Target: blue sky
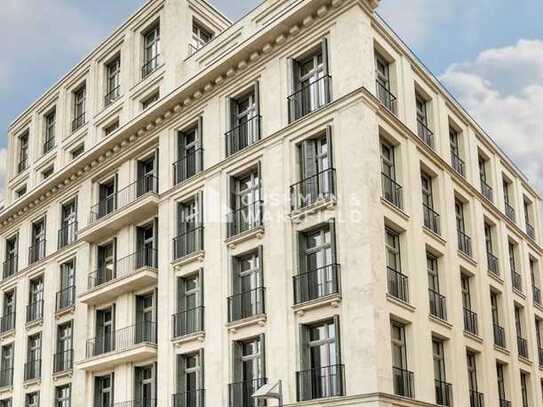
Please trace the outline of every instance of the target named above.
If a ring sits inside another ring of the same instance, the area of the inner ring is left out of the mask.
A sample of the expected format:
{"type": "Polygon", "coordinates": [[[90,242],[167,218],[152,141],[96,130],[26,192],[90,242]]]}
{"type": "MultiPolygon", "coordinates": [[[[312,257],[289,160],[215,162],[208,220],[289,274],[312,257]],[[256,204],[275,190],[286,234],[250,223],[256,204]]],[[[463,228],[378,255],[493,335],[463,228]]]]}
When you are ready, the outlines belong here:
{"type": "MultiPolygon", "coordinates": [[[[543,137],[539,134],[543,128],[543,25],[540,18],[543,14],[543,2],[538,0],[381,0],[380,12],[429,68],[439,77],[537,185],[543,193],[543,137]]],[[[143,0],[2,0],[0,11],[0,83],[0,178],[5,155],[6,130],[13,118],[40,95],[145,1],[143,0]]],[[[211,0],[210,1],[234,20],[258,4],[258,0],[211,0]]]]}

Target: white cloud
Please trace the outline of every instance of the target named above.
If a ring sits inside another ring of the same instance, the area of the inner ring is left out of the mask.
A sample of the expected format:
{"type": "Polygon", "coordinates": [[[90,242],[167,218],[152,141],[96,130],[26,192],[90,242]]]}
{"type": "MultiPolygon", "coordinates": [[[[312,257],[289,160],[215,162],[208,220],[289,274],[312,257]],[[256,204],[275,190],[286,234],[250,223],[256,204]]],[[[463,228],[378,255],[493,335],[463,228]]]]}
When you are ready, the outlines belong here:
{"type": "Polygon", "coordinates": [[[543,118],[543,40],[520,40],[517,44],[506,47],[486,50],[480,53],[474,61],[451,65],[440,78],[467,109],[481,124],[536,186],[539,192],[543,192],[543,118]]]}

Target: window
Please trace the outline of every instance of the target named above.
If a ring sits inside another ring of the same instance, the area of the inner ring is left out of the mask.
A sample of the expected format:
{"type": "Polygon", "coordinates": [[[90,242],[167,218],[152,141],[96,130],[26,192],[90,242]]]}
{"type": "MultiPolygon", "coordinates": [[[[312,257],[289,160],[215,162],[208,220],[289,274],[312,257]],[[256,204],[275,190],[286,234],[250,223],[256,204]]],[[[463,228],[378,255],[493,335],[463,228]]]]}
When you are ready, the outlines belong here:
{"type": "Polygon", "coordinates": [[[28,337],[27,348],[27,357],[25,366],[24,377],[25,380],[30,380],[37,379],[41,377],[41,336],[39,333],[28,337]]]}
{"type": "Polygon", "coordinates": [[[113,389],[114,381],[114,373],[103,376],[98,376],[94,378],[94,407],[109,407],[113,405],[114,399],[113,389]]]}
{"type": "Polygon", "coordinates": [[[528,396],[529,390],[529,374],[521,371],[520,375],[521,389],[522,403],[522,407],[529,407],[530,403],[529,402],[529,394],[528,396]]]}
{"type": "Polygon", "coordinates": [[[408,371],[406,339],[406,326],[396,321],[391,321],[391,338],[392,354],[393,376],[393,386],[394,394],[406,397],[414,397],[414,376],[412,372],[408,371]]]}
{"type": "Polygon", "coordinates": [[[382,177],[383,198],[390,203],[401,209],[403,204],[402,193],[402,189],[397,180],[396,162],[395,151],[395,147],[381,138],[381,155],[382,177]]]}
{"type": "Polygon", "coordinates": [[[289,122],[296,120],[322,107],[331,101],[331,77],[329,76],[327,39],[325,37],[317,48],[297,58],[291,60],[291,69],[293,81],[292,87],[293,91],[292,95],[288,97],[289,111],[289,122]]]}
{"type": "Polygon", "coordinates": [[[174,240],[174,260],[180,259],[191,254],[203,250],[203,232],[204,228],[203,213],[203,192],[201,191],[188,200],[177,203],[177,236],[174,240]]]}
{"type": "Polygon", "coordinates": [[[46,180],[48,178],[52,175],[53,175],[54,171],[54,166],[49,166],[51,167],[48,167],[44,170],[43,170],[41,174],[42,176],[42,180],[46,180]]]}
{"type": "Polygon", "coordinates": [[[515,305],[515,309],[514,313],[515,317],[515,325],[517,338],[518,352],[520,357],[528,358],[528,345],[527,341],[524,337],[524,311],[522,307],[518,305],[515,305]]]}
{"type": "Polygon", "coordinates": [[[32,224],[31,245],[29,249],[29,264],[37,262],[45,257],[46,249],[46,219],[45,217],[37,221],[32,224]]]}
{"type": "Polygon", "coordinates": [[[0,407],[12,407],[12,397],[0,400],[0,407]]]}
{"type": "Polygon", "coordinates": [[[84,148],[84,144],[81,144],[72,150],[71,153],[72,159],[74,159],[78,157],[83,154],[85,150],[84,148]]]}
{"type": "Polygon", "coordinates": [[[441,294],[440,287],[440,281],[438,267],[438,259],[433,255],[427,252],[427,269],[429,285],[429,302],[431,315],[439,318],[443,320],[447,320],[446,303],[446,298],[441,294]]]}
{"type": "Polygon", "coordinates": [[[56,109],[53,110],[46,114],[44,118],[45,124],[45,132],[43,148],[43,154],[47,154],[50,151],[55,147],[55,133],[56,113],[56,109]]]}
{"type": "Polygon", "coordinates": [[[28,153],[29,145],[29,132],[27,129],[22,135],[18,137],[19,148],[18,165],[18,173],[20,173],[28,168],[28,164],[29,152],[28,153]]]}
{"type": "Polygon", "coordinates": [[[117,203],[118,177],[116,174],[114,177],[98,185],[98,204],[91,208],[91,216],[93,216],[95,221],[107,215],[117,209],[117,203]]]}
{"type": "Polygon", "coordinates": [[[416,96],[416,109],[417,127],[417,131],[419,136],[425,144],[427,144],[430,148],[434,148],[434,136],[432,131],[430,130],[429,125],[428,104],[429,102],[421,95],[417,93],[416,96]]]}
{"type": "Polygon", "coordinates": [[[500,406],[509,406],[510,402],[506,400],[506,390],[504,370],[505,368],[503,364],[497,363],[496,367],[497,371],[497,380],[498,394],[500,402],[500,406]]]}
{"type": "Polygon", "coordinates": [[[525,226],[526,232],[531,239],[535,240],[536,236],[535,231],[534,224],[532,220],[534,218],[533,209],[533,205],[531,201],[527,198],[525,196],[523,202],[525,221],[525,226]]]}
{"type": "Polygon", "coordinates": [[[254,338],[233,343],[233,382],[229,385],[230,399],[230,407],[256,407],[257,403],[251,396],[256,390],[267,382],[265,366],[265,338],[263,334],[254,338]]]}
{"type": "Polygon", "coordinates": [[[533,299],[534,303],[541,305],[542,302],[540,284],[540,276],[538,262],[537,260],[530,256],[529,261],[530,273],[532,285],[532,289],[533,299]]]}
{"type": "Polygon", "coordinates": [[[73,365],[73,340],[72,322],[71,321],[58,325],[57,329],[56,348],[56,352],[54,356],[54,364],[53,369],[54,373],[63,372],[72,369],[73,365]]]}
{"type": "Polygon", "coordinates": [[[455,208],[456,222],[458,238],[458,249],[463,253],[468,256],[472,257],[472,251],[471,238],[467,235],[466,230],[466,225],[464,209],[465,208],[465,204],[457,198],[455,200],[455,208]]]}
{"type": "Polygon", "coordinates": [[[194,21],[193,20],[192,31],[192,41],[189,45],[189,54],[192,54],[204,46],[213,39],[214,35],[211,31],[205,28],[200,24],[194,21]]]}
{"type": "Polygon", "coordinates": [[[176,393],[174,396],[174,406],[195,407],[204,407],[204,367],[203,363],[204,357],[204,352],[201,348],[198,352],[177,355],[177,374],[176,393]]]}
{"type": "Polygon", "coordinates": [[[509,262],[511,273],[512,282],[513,288],[519,291],[522,291],[522,276],[518,271],[516,254],[518,249],[517,244],[510,241],[508,243],[508,248],[509,262]]]}
{"type": "Polygon", "coordinates": [[[0,357],[1,357],[0,364],[0,387],[5,387],[13,385],[13,379],[14,357],[14,346],[12,342],[11,344],[3,345],[0,352],[1,352],[0,357]]]}
{"type": "Polygon", "coordinates": [[[177,135],[177,161],[174,165],[174,184],[176,185],[188,179],[202,171],[203,167],[203,157],[202,140],[203,120],[201,116],[194,127],[192,126],[185,130],[179,131],[177,135]]]}
{"type": "Polygon", "coordinates": [[[498,259],[494,254],[494,245],[493,241],[494,227],[485,221],[484,227],[485,237],[485,242],[487,257],[487,263],[488,271],[494,275],[499,277],[499,263],[498,259]]]}
{"type": "Polygon", "coordinates": [[[487,176],[487,168],[489,165],[489,160],[481,155],[480,154],[478,159],[479,167],[480,178],[481,188],[481,192],[485,198],[491,202],[493,202],[493,192],[492,188],[489,184],[489,180],[487,176]]]}
{"type": "Polygon", "coordinates": [[[392,94],[391,90],[390,71],[390,64],[383,56],[376,52],[375,53],[375,61],[376,83],[377,96],[383,105],[395,115],[397,110],[396,101],[396,97],[392,94]]]}
{"type": "Polygon", "coordinates": [[[17,234],[7,239],[6,238],[5,249],[5,259],[3,269],[3,279],[6,279],[13,275],[17,273],[18,269],[18,234],[17,234]]]}
{"type": "Polygon", "coordinates": [[[156,401],[156,364],[152,364],[150,365],[134,367],[135,383],[135,398],[141,406],[150,406],[155,405],[156,401]]]}
{"type": "Polygon", "coordinates": [[[262,182],[261,167],[260,162],[255,167],[244,173],[230,178],[230,206],[230,212],[228,215],[228,237],[232,237],[256,228],[263,226],[263,219],[262,182]]]}
{"type": "Polygon", "coordinates": [[[297,373],[298,401],[310,400],[344,395],[344,367],[342,363],[340,348],[339,316],[332,319],[314,324],[301,326],[300,338],[301,356],[300,364],[301,370],[297,373]]]}
{"type": "Polygon", "coordinates": [[[136,236],[137,242],[136,247],[137,251],[136,260],[136,267],[139,268],[145,267],[155,269],[158,267],[158,259],[157,255],[158,245],[158,220],[156,217],[154,220],[144,225],[136,227],[136,236]]]}
{"type": "Polygon", "coordinates": [[[75,259],[73,259],[60,264],[60,289],[57,294],[56,299],[56,311],[58,312],[66,309],[73,306],[75,303],[75,259]]]}
{"type": "Polygon", "coordinates": [[[204,314],[203,299],[203,284],[204,278],[202,268],[198,273],[185,277],[177,277],[177,312],[173,317],[173,330],[172,337],[176,338],[193,333],[203,331],[203,318],[204,314]]]}
{"type": "Polygon", "coordinates": [[[85,117],[86,109],[86,85],[84,84],[73,92],[73,111],[72,132],[74,132],[80,128],[84,125],[86,121],[85,117]]]}
{"type": "Polygon", "coordinates": [[[434,373],[435,382],[436,404],[444,406],[452,406],[452,385],[446,382],[445,354],[444,353],[444,343],[434,337],[432,340],[433,355],[434,373]]]}
{"type": "Polygon", "coordinates": [[[142,159],[138,160],[137,165],[137,198],[148,193],[158,193],[158,150],[155,150],[152,154],[142,159]]]}
{"type": "Polygon", "coordinates": [[[117,263],[116,265],[117,240],[115,237],[112,241],[102,244],[97,247],[97,271],[89,276],[89,288],[93,288],[106,283],[115,278],[117,263]]]}
{"type": "Polygon", "coordinates": [[[499,296],[498,292],[490,291],[491,309],[492,319],[493,325],[494,337],[494,341],[495,345],[505,349],[506,346],[505,331],[503,327],[501,326],[500,321],[499,296]]]}
{"type": "Polygon", "coordinates": [[[511,188],[512,190],[512,182],[504,177],[503,180],[503,187],[504,201],[505,213],[508,218],[514,223],[516,219],[515,214],[515,210],[513,206],[511,188]]]}
{"type": "Polygon", "coordinates": [[[405,302],[409,302],[408,277],[402,273],[400,243],[400,235],[392,229],[385,227],[385,251],[387,275],[388,290],[388,294],[405,302]]]}
{"type": "Polygon", "coordinates": [[[264,300],[263,271],[263,247],[259,246],[257,250],[244,255],[233,257],[232,278],[232,295],[228,300],[229,322],[243,319],[265,313],[264,300]]]}
{"type": "Polygon", "coordinates": [[[120,81],[121,59],[119,55],[105,65],[106,75],[106,93],[104,99],[104,103],[105,107],[109,106],[112,103],[117,100],[120,96],[120,81]]]}
{"type": "Polygon", "coordinates": [[[76,197],[61,205],[61,214],[58,245],[59,249],[71,244],[77,239],[77,231],[78,227],[77,218],[77,197],[76,197]]]}
{"type": "Polygon", "coordinates": [[[142,108],[143,111],[147,110],[150,107],[156,102],[158,101],[160,96],[158,91],[146,98],[141,102],[142,108]]]}
{"type": "Polygon", "coordinates": [[[34,392],[30,393],[27,393],[25,396],[25,407],[39,407],[39,392],[34,392]]]}
{"type": "Polygon", "coordinates": [[[157,23],[143,34],[143,42],[144,44],[143,55],[142,78],[145,78],[153,72],[159,67],[160,45],[160,25],[157,23]]]}
{"type": "Polygon", "coordinates": [[[27,316],[26,323],[37,321],[43,319],[43,276],[39,276],[30,280],[29,287],[29,293],[27,311],[27,316]]]}
{"type": "Polygon", "coordinates": [[[27,188],[26,184],[24,185],[15,191],[15,195],[16,199],[19,199],[24,196],[27,192],[27,188]]]}
{"type": "Polygon", "coordinates": [[[484,405],[483,395],[478,392],[477,366],[477,355],[473,352],[467,351],[466,356],[467,362],[468,382],[470,395],[471,407],[483,407],[484,405]]]}
{"type": "Polygon", "coordinates": [[[117,118],[115,121],[114,121],[110,124],[104,127],[104,136],[107,137],[109,136],[116,131],[119,127],[120,126],[119,121],[117,118]]]}
{"type": "Polygon", "coordinates": [[[103,309],[96,310],[96,318],[95,333],[96,337],[94,342],[94,346],[90,347],[91,349],[87,348],[88,352],[87,357],[92,357],[107,353],[115,350],[115,343],[114,339],[115,327],[115,303],[113,305],[103,309]]]}
{"type": "Polygon", "coordinates": [[[421,179],[422,193],[424,226],[429,229],[436,234],[440,234],[440,229],[439,214],[434,210],[433,187],[433,181],[431,176],[424,172],[421,172],[421,179]]]}
{"type": "Polygon", "coordinates": [[[248,91],[244,92],[238,96],[229,98],[230,129],[226,134],[226,157],[244,149],[260,140],[260,131],[261,121],[259,103],[259,83],[255,82],[248,91]]]}
{"type": "Polygon", "coordinates": [[[477,314],[473,311],[472,307],[471,288],[471,277],[465,274],[461,274],[461,281],[462,297],[464,320],[464,330],[474,335],[478,335],[478,323],[477,314]]]}
{"type": "Polygon", "coordinates": [[[71,387],[70,383],[65,385],[55,387],[55,407],[71,407],[71,387]]]}
{"type": "MultiPolygon", "coordinates": [[[[5,333],[11,331],[15,328],[16,304],[16,297],[15,290],[11,290],[4,293],[3,298],[3,309],[1,322],[0,327],[1,333],[5,333]]],[[[2,368],[1,364],[0,368],[2,368]]]]}
{"type": "Polygon", "coordinates": [[[456,130],[456,129],[449,125],[450,153],[451,151],[451,163],[453,168],[457,173],[463,177],[465,176],[465,164],[461,157],[460,143],[459,140],[460,136],[460,132],[456,130]]]}

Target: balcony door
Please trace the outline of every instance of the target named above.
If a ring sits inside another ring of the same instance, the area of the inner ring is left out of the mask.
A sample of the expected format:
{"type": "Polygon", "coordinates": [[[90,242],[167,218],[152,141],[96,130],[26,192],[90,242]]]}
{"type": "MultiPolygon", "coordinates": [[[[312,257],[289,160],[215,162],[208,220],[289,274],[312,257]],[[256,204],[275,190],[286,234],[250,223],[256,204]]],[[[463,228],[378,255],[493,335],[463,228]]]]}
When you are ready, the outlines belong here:
{"type": "Polygon", "coordinates": [[[74,260],[63,263],[60,267],[60,287],[61,291],[62,291],[75,286],[75,267],[74,260]]]}
{"type": "Polygon", "coordinates": [[[135,369],[135,402],[138,407],[154,407],[156,398],[156,370],[154,365],[147,365],[145,366],[137,366],[135,369]]]}
{"type": "Polygon", "coordinates": [[[249,91],[231,99],[230,103],[231,125],[230,140],[228,140],[229,150],[226,154],[231,154],[241,150],[253,144],[258,141],[260,137],[259,130],[260,124],[258,119],[259,111],[259,96],[258,81],[249,91]]]}
{"type": "Polygon", "coordinates": [[[38,333],[28,338],[27,351],[27,366],[26,377],[31,378],[35,378],[39,377],[40,372],[41,348],[41,335],[38,333]]]}
{"type": "Polygon", "coordinates": [[[175,398],[176,400],[174,407],[203,407],[203,396],[201,393],[204,388],[203,361],[203,350],[199,350],[198,352],[180,355],[177,356],[177,394],[175,398]]]}
{"type": "Polygon", "coordinates": [[[233,403],[231,406],[252,407],[257,405],[256,401],[251,397],[254,392],[265,383],[265,368],[264,335],[260,335],[256,337],[248,340],[234,342],[233,349],[233,354],[234,382],[231,388],[231,396],[233,403]]]}
{"type": "Polygon", "coordinates": [[[157,267],[157,262],[156,251],[158,247],[155,242],[156,238],[156,228],[155,221],[151,223],[143,226],[137,227],[137,268],[146,267],[157,267]]]}
{"type": "Polygon", "coordinates": [[[99,200],[97,218],[104,216],[114,211],[117,207],[117,196],[118,184],[117,175],[111,179],[103,183],[99,184],[99,200]]]}
{"type": "Polygon", "coordinates": [[[113,390],[114,372],[108,375],[95,377],[95,402],[94,407],[112,407],[114,398],[113,390]]]}
{"type": "Polygon", "coordinates": [[[181,182],[195,175],[201,168],[200,156],[198,153],[201,147],[201,137],[202,119],[200,118],[197,125],[187,130],[178,132],[177,141],[177,155],[178,161],[175,167],[176,175],[175,179],[176,183],[181,182]]]}
{"type": "Polygon", "coordinates": [[[72,323],[71,321],[58,326],[57,331],[57,339],[56,343],[57,361],[55,367],[55,371],[64,371],[72,367],[72,352],[73,348],[72,341],[72,323]]]}
{"type": "Polygon", "coordinates": [[[151,192],[156,192],[157,188],[157,178],[158,172],[157,163],[158,151],[153,155],[143,160],[138,161],[137,166],[138,173],[137,192],[137,196],[140,196],[146,193],[151,192]]]}
{"type": "Polygon", "coordinates": [[[331,128],[328,127],[325,135],[319,137],[306,140],[301,143],[300,152],[301,157],[302,199],[312,202],[320,198],[326,198],[328,194],[333,193],[332,185],[333,181],[330,171],[333,167],[332,162],[332,151],[331,128]]]}
{"type": "Polygon", "coordinates": [[[116,266],[115,262],[116,242],[116,238],[114,240],[105,244],[98,246],[97,251],[97,273],[95,286],[102,284],[115,278],[116,276],[115,270],[116,266]]]}
{"type": "Polygon", "coordinates": [[[4,293],[3,310],[3,323],[6,326],[2,326],[2,332],[4,332],[4,328],[8,328],[8,325],[16,319],[14,317],[16,309],[16,297],[15,290],[4,293]]]}
{"type": "Polygon", "coordinates": [[[252,253],[234,258],[234,265],[232,287],[233,291],[231,315],[234,320],[241,319],[261,313],[263,310],[263,297],[260,289],[263,285],[261,256],[263,251],[260,249],[252,253]]]}
{"type": "Polygon", "coordinates": [[[96,311],[96,328],[95,349],[94,356],[100,354],[109,352],[115,349],[114,337],[115,327],[115,316],[114,307],[110,307],[96,311]]]}
{"type": "Polygon", "coordinates": [[[62,206],[61,211],[61,240],[63,244],[68,244],[76,240],[76,236],[77,208],[77,198],[75,198],[70,201],[62,206]]]}
{"type": "Polygon", "coordinates": [[[261,173],[260,164],[257,167],[246,173],[232,179],[231,192],[232,193],[231,202],[233,214],[231,235],[235,235],[253,228],[259,226],[261,217],[261,173]]]}
{"type": "Polygon", "coordinates": [[[199,273],[194,275],[183,278],[178,278],[178,302],[177,300],[178,313],[176,319],[176,336],[188,334],[201,330],[202,328],[201,314],[200,309],[203,303],[203,298],[201,290],[201,285],[203,277],[201,270],[199,273]]]}
{"type": "Polygon", "coordinates": [[[153,341],[155,330],[154,320],[156,322],[155,309],[155,300],[154,293],[150,293],[148,294],[136,296],[136,339],[135,343],[147,342],[148,341],[153,341]]]}
{"type": "Polygon", "coordinates": [[[297,111],[296,118],[300,117],[319,108],[328,102],[328,90],[327,85],[323,79],[328,75],[327,54],[327,48],[326,39],[324,39],[320,47],[310,53],[295,60],[293,65],[294,87],[294,91],[298,93],[297,100],[297,111]]]}

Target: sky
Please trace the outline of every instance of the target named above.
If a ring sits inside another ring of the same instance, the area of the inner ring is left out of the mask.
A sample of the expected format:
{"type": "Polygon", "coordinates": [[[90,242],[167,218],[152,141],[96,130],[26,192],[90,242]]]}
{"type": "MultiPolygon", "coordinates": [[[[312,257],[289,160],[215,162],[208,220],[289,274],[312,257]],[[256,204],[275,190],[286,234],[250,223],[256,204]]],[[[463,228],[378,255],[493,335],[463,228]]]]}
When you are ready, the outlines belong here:
{"type": "MultiPolygon", "coordinates": [[[[543,25],[540,18],[543,13],[543,2],[539,0],[381,0],[379,12],[425,64],[449,89],[526,174],[539,191],[543,193],[543,105],[543,25]]],[[[144,0],[1,0],[0,19],[0,105],[0,200],[3,188],[6,157],[6,138],[7,128],[13,119],[77,63],[115,28],[145,2],[144,0]]],[[[210,0],[214,5],[235,20],[259,4],[259,0],[210,0]]]]}

